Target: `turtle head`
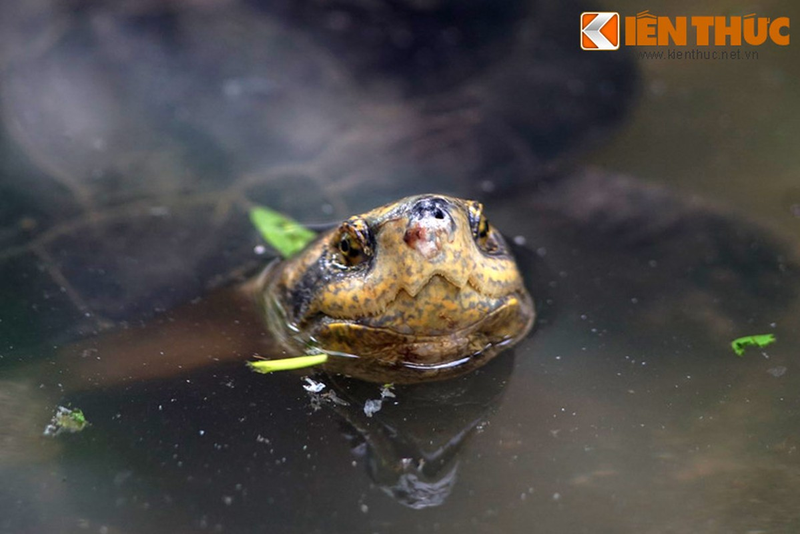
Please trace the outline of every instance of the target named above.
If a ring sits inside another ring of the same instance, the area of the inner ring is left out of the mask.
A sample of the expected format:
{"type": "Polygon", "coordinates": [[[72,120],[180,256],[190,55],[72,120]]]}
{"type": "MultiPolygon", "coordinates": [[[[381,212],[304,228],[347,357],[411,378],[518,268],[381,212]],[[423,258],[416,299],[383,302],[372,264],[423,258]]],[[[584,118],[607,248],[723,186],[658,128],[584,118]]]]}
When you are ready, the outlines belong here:
{"type": "Polygon", "coordinates": [[[533,323],[534,309],[517,266],[501,234],[488,222],[481,203],[439,195],[409,197],[346,220],[339,227],[323,235],[296,257],[273,267],[264,285],[264,294],[279,311],[270,321],[286,323],[292,337],[331,353],[354,356],[363,361],[428,370],[439,369],[490,354],[494,348],[509,345],[523,336],[533,323]]]}

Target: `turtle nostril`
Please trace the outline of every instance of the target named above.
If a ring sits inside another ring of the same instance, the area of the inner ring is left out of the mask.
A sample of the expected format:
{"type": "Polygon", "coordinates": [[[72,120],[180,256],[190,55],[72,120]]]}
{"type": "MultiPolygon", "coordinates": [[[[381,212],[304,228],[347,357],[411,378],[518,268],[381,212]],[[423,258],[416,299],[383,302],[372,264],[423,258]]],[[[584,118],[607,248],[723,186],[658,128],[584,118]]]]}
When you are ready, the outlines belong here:
{"type": "Polygon", "coordinates": [[[419,200],[412,208],[411,213],[413,217],[421,219],[427,217],[442,221],[449,218],[447,202],[443,199],[436,197],[427,197],[419,200]]]}

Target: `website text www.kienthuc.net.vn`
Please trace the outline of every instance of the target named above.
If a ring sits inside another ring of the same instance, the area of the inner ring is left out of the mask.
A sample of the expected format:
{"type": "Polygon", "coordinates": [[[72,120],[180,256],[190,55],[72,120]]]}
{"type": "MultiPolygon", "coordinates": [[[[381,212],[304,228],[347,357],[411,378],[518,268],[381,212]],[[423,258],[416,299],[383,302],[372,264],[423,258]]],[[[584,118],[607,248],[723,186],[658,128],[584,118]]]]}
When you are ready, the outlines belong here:
{"type": "Polygon", "coordinates": [[[647,60],[680,60],[684,61],[705,60],[733,61],[742,60],[746,61],[759,59],[759,52],[756,50],[707,50],[695,49],[683,50],[669,49],[667,50],[639,50],[636,54],[637,58],[647,60]]]}

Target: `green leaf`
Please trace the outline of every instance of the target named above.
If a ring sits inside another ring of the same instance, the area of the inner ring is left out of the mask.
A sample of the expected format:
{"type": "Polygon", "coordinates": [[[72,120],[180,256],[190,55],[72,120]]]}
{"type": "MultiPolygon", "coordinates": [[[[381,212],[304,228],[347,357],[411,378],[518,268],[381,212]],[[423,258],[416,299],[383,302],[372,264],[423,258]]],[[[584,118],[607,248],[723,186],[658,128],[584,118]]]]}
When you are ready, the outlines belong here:
{"type": "Polygon", "coordinates": [[[290,257],[304,248],[316,237],[316,233],[306,228],[299,223],[271,209],[262,206],[258,206],[251,209],[249,213],[250,220],[268,244],[278,251],[284,259],[290,257]]]}
{"type": "Polygon", "coordinates": [[[751,346],[764,347],[775,342],[777,338],[772,334],[764,334],[760,335],[745,336],[736,339],[731,342],[731,346],[734,352],[739,356],[743,355],[746,347],[751,346]]]}
{"type": "Polygon", "coordinates": [[[321,364],[328,360],[328,354],[314,354],[297,357],[275,360],[263,360],[247,362],[248,366],[254,371],[265,374],[277,371],[291,370],[309,367],[321,364]]]}
{"type": "Polygon", "coordinates": [[[73,409],[72,414],[71,412],[70,418],[73,424],[77,426],[82,427],[88,424],[82,410],[78,409],[73,409]]]}
{"type": "Polygon", "coordinates": [[[81,410],[76,408],[72,409],[62,406],[58,406],[50,422],[46,427],[44,431],[44,436],[54,437],[64,433],[75,433],[84,430],[89,424],[81,410]]]}

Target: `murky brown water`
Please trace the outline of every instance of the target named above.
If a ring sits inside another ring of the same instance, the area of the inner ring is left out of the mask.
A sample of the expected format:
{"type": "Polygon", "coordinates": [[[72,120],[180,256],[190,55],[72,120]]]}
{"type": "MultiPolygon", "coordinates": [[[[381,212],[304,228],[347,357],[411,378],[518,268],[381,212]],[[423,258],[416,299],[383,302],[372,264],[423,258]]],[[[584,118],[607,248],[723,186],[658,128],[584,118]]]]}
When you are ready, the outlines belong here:
{"type": "MultiPolygon", "coordinates": [[[[799,155],[794,148],[799,135],[800,101],[797,96],[800,88],[800,50],[792,44],[786,47],[766,47],[758,50],[758,59],[725,61],[640,60],[643,77],[641,99],[626,125],[615,133],[609,143],[587,157],[587,162],[597,164],[678,189],[688,195],[697,195],[739,208],[741,216],[755,218],[785,232],[796,244],[800,238],[800,220],[797,206],[800,202],[799,155]]],[[[754,4],[732,4],[728,2],[654,2],[644,6],[637,2],[619,2],[612,8],[629,15],[648,8],[655,15],[707,15],[712,12],[732,16],[756,12],[760,16],[788,16],[793,20],[800,15],[797,5],[790,2],[771,1],[754,4]]]]}

